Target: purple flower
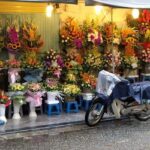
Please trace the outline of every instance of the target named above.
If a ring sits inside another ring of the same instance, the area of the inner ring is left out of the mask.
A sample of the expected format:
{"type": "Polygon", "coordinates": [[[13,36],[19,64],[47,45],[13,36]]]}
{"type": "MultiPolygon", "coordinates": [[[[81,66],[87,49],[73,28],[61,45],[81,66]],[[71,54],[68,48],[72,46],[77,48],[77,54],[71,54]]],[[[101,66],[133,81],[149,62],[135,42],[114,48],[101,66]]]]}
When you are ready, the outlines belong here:
{"type": "Polygon", "coordinates": [[[64,67],[64,63],[62,58],[59,54],[57,57],[57,63],[60,67],[64,67]]]}
{"type": "Polygon", "coordinates": [[[75,45],[77,49],[78,49],[82,48],[82,40],[81,39],[78,39],[74,40],[75,45]]]}

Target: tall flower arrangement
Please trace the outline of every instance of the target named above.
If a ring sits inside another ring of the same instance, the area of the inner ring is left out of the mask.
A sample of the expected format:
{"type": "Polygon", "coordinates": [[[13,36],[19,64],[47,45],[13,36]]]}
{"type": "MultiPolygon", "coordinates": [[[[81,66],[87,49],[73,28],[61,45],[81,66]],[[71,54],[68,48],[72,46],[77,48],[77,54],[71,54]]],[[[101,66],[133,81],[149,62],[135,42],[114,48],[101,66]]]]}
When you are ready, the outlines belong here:
{"type": "Polygon", "coordinates": [[[60,78],[62,70],[64,66],[64,62],[62,56],[58,53],[52,49],[51,49],[45,53],[44,60],[44,67],[45,67],[47,71],[47,75],[48,74],[57,78],[60,78]]]}
{"type": "Polygon", "coordinates": [[[70,17],[67,17],[65,21],[61,23],[60,32],[60,44],[64,50],[65,49],[68,47],[74,47],[78,49],[82,48],[83,42],[82,44],[83,40],[83,34],[81,29],[78,23],[74,18],[70,17]]]}
{"type": "Polygon", "coordinates": [[[23,24],[22,31],[22,39],[21,41],[23,48],[24,51],[33,52],[39,52],[44,43],[42,39],[41,38],[41,34],[40,36],[37,32],[38,28],[31,22],[32,23],[28,22],[24,22],[23,24]]]}
{"type": "Polygon", "coordinates": [[[22,46],[20,41],[19,32],[19,27],[17,25],[11,24],[9,25],[8,25],[7,29],[7,33],[5,41],[6,45],[5,43],[6,47],[6,49],[7,49],[9,53],[16,54],[20,49],[21,51],[21,46],[22,46]]]}

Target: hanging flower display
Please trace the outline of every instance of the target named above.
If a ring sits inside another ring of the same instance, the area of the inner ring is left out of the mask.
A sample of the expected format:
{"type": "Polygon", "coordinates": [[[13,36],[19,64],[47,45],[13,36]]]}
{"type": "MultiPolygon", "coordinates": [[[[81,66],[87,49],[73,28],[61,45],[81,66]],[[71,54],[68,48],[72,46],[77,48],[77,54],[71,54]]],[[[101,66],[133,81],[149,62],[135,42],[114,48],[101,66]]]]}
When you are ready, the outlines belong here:
{"type": "Polygon", "coordinates": [[[64,63],[62,58],[60,54],[55,52],[53,49],[50,49],[49,51],[45,53],[44,60],[44,65],[47,70],[47,73],[54,76],[58,78],[60,78],[60,77],[62,70],[63,66],[64,68],[64,63]]]}
{"type": "Polygon", "coordinates": [[[41,35],[38,35],[37,31],[37,27],[32,23],[26,22],[23,24],[22,31],[22,44],[24,51],[35,52],[39,52],[44,43],[42,39],[41,40],[41,35]]]}
{"type": "Polygon", "coordinates": [[[19,37],[19,27],[15,26],[16,25],[11,25],[7,27],[7,33],[6,40],[5,44],[6,42],[6,47],[8,51],[9,52],[13,54],[16,54],[21,48],[21,43],[19,37]]]}
{"type": "Polygon", "coordinates": [[[81,29],[77,21],[75,21],[75,19],[71,17],[69,17],[63,22],[62,22],[60,30],[60,44],[63,48],[70,47],[76,47],[78,49],[82,48],[83,40],[83,34],[81,29]]]}

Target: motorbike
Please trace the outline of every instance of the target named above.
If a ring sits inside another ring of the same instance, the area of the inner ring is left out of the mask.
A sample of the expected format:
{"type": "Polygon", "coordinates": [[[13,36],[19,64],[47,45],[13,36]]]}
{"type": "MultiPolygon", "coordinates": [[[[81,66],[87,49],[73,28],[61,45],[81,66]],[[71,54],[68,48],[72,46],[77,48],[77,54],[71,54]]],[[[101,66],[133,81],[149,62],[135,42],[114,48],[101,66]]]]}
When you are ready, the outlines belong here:
{"type": "Polygon", "coordinates": [[[99,72],[97,84],[96,89],[96,96],[92,99],[92,103],[88,110],[86,111],[85,118],[85,123],[89,126],[94,126],[98,124],[102,119],[105,113],[110,112],[114,114],[117,119],[119,119],[123,116],[133,116],[137,119],[141,121],[147,121],[150,117],[150,82],[148,81],[145,82],[131,83],[123,78],[119,77],[116,75],[111,73],[104,70],[103,70],[99,72]]]}

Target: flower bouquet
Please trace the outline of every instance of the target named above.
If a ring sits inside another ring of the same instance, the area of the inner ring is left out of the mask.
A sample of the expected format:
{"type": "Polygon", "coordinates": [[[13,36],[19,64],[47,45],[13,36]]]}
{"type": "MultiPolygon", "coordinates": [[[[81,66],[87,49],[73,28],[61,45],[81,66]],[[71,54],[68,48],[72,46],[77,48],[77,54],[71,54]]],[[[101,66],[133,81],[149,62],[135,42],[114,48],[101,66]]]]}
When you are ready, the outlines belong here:
{"type": "Polygon", "coordinates": [[[6,107],[10,105],[11,103],[11,102],[8,96],[4,95],[4,93],[5,92],[1,91],[0,96],[0,120],[5,122],[6,124],[7,120],[5,115],[5,111],[6,107]]]}
{"type": "Polygon", "coordinates": [[[83,34],[81,29],[78,23],[74,18],[70,17],[68,17],[65,21],[61,23],[60,34],[60,44],[62,47],[62,49],[66,49],[68,47],[76,47],[78,49],[82,48],[83,34]]]}
{"type": "Polygon", "coordinates": [[[75,101],[75,95],[76,97],[79,93],[80,95],[81,90],[80,90],[79,86],[78,86],[75,84],[65,84],[63,87],[63,92],[65,95],[65,101],[75,101]]]}
{"type": "Polygon", "coordinates": [[[9,69],[8,70],[8,77],[9,83],[14,83],[20,79],[20,75],[19,75],[21,63],[21,61],[14,59],[10,59],[12,60],[8,60],[7,63],[9,69]]]}
{"type": "Polygon", "coordinates": [[[122,60],[121,65],[124,70],[124,74],[126,77],[130,76],[134,75],[132,76],[137,75],[138,63],[138,58],[135,56],[123,56],[122,60]]]}
{"type": "Polygon", "coordinates": [[[25,74],[24,79],[27,82],[38,82],[42,81],[43,74],[43,70],[42,68],[43,64],[40,59],[36,54],[35,52],[31,52],[29,53],[30,52],[26,53],[25,54],[22,59],[22,66],[24,69],[25,74]]]}
{"type": "Polygon", "coordinates": [[[35,111],[35,107],[41,106],[42,104],[42,95],[43,97],[42,87],[41,83],[29,83],[27,86],[28,92],[27,90],[26,97],[26,101],[30,103],[30,112],[29,116],[32,117],[37,117],[37,115],[35,111]]]}
{"type": "Polygon", "coordinates": [[[24,22],[22,29],[22,44],[24,51],[33,52],[39,52],[44,43],[42,39],[41,40],[41,35],[38,35],[37,32],[37,27],[31,22],[32,23],[26,22],[24,22]]]}
{"type": "Polygon", "coordinates": [[[60,54],[56,53],[53,49],[51,49],[47,52],[46,53],[44,59],[44,65],[47,71],[47,75],[48,74],[55,77],[60,78],[62,70],[62,69],[64,66],[63,60],[60,54]]]}
{"type": "Polygon", "coordinates": [[[12,24],[13,25],[8,26],[7,29],[7,34],[6,43],[6,47],[9,53],[15,55],[21,48],[21,43],[19,37],[19,27],[12,24]]]}

